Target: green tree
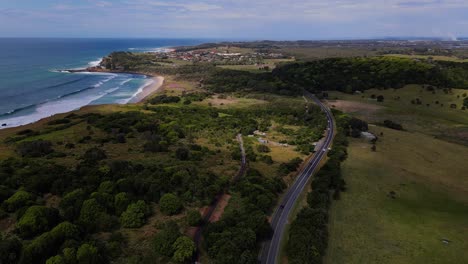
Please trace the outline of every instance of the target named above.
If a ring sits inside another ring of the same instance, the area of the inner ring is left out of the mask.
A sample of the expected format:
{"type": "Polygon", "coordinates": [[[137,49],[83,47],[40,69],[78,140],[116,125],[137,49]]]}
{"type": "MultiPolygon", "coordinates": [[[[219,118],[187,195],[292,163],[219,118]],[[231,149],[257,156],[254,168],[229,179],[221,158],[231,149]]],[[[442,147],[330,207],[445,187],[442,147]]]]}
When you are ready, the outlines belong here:
{"type": "Polygon", "coordinates": [[[464,98],[463,102],[463,106],[467,107],[468,109],[468,98],[464,98]]]}
{"type": "Polygon", "coordinates": [[[177,262],[185,262],[191,259],[196,249],[195,243],[188,237],[186,236],[181,236],[174,242],[173,247],[174,252],[173,257],[172,259],[177,262]]]}
{"type": "Polygon", "coordinates": [[[83,203],[85,200],[87,195],[86,194],[82,189],[77,189],[73,191],[66,194],[60,202],[59,206],[62,214],[66,219],[71,221],[79,217],[81,208],[83,203]]]}
{"type": "Polygon", "coordinates": [[[154,239],[154,245],[156,253],[157,253],[164,256],[171,257],[172,257],[174,253],[174,249],[173,246],[176,241],[180,236],[181,234],[178,227],[177,223],[176,223],[172,221],[167,223],[166,224],[162,230],[157,233],[154,239]]]}
{"type": "Polygon", "coordinates": [[[63,257],[59,255],[55,256],[54,256],[48,259],[47,258],[46,264],[66,264],[66,263],[63,257]]]}
{"type": "Polygon", "coordinates": [[[83,264],[96,264],[100,263],[100,259],[99,257],[98,250],[95,246],[85,243],[80,246],[77,251],[76,255],[78,263],[83,264]]]}
{"type": "Polygon", "coordinates": [[[5,264],[12,264],[17,263],[20,257],[21,250],[22,246],[21,242],[18,238],[14,237],[10,237],[6,238],[7,237],[0,236],[0,263],[5,264]]]}
{"type": "Polygon", "coordinates": [[[52,227],[58,222],[59,218],[58,210],[50,208],[43,206],[30,206],[26,211],[17,223],[16,227],[20,235],[24,237],[31,237],[38,234],[42,233],[48,230],[52,227]]]}
{"type": "Polygon", "coordinates": [[[132,228],[136,228],[140,227],[144,225],[149,212],[148,207],[144,201],[141,200],[137,202],[129,205],[127,209],[121,216],[120,221],[123,227],[132,228]]]}
{"type": "Polygon", "coordinates": [[[3,203],[4,208],[9,212],[13,212],[22,207],[33,203],[33,195],[23,190],[19,190],[15,193],[3,203]]]}
{"type": "Polygon", "coordinates": [[[171,193],[166,193],[168,194],[163,195],[160,200],[159,203],[161,211],[162,212],[167,215],[173,215],[179,213],[180,211],[183,207],[182,203],[179,198],[175,195],[171,193]]]}
{"type": "Polygon", "coordinates": [[[76,255],[76,249],[74,248],[64,248],[63,251],[63,255],[64,259],[67,264],[73,264],[77,262],[76,255]]]}
{"type": "Polygon", "coordinates": [[[123,192],[122,192],[115,195],[114,200],[114,206],[116,214],[117,215],[121,215],[127,208],[130,202],[130,199],[129,199],[127,194],[123,192]]]}

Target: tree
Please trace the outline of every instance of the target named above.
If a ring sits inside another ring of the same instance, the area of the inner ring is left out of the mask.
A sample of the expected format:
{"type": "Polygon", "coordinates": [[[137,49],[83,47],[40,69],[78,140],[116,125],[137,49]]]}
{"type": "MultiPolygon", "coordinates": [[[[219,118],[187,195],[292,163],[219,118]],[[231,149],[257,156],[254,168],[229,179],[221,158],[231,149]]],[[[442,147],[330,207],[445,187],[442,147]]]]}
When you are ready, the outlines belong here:
{"type": "Polygon", "coordinates": [[[201,224],[202,220],[200,212],[197,210],[190,210],[187,214],[187,221],[190,226],[197,226],[201,224]]]}
{"type": "Polygon", "coordinates": [[[383,95],[379,95],[378,97],[377,95],[377,102],[383,102],[384,100],[384,96],[383,95]]]}
{"type": "Polygon", "coordinates": [[[173,257],[172,259],[177,262],[185,262],[191,259],[196,249],[195,243],[189,238],[185,236],[181,236],[174,242],[173,247],[174,252],[173,257]]]}
{"type": "Polygon", "coordinates": [[[130,201],[127,194],[124,192],[122,192],[115,195],[114,200],[114,206],[116,215],[120,216],[127,208],[130,202],[130,201]]]}
{"type": "Polygon", "coordinates": [[[163,195],[160,200],[159,203],[161,211],[162,212],[167,215],[173,215],[179,213],[183,206],[182,203],[179,198],[175,195],[171,193],[166,193],[168,194],[163,195]]]}
{"type": "Polygon", "coordinates": [[[4,201],[3,205],[6,211],[11,212],[13,212],[22,207],[33,203],[32,199],[34,198],[32,194],[23,190],[18,190],[18,191],[5,201],[4,201]]]}
{"type": "Polygon", "coordinates": [[[66,219],[71,221],[79,217],[81,208],[83,203],[85,200],[87,195],[86,194],[82,189],[78,189],[66,194],[60,202],[59,206],[62,214],[66,219]]]}
{"type": "Polygon", "coordinates": [[[79,264],[96,264],[101,263],[99,257],[98,250],[95,246],[85,243],[80,246],[77,251],[76,256],[79,264]]]}
{"type": "Polygon", "coordinates": [[[463,102],[463,106],[468,108],[468,98],[464,98],[463,102]]]}
{"type": "Polygon", "coordinates": [[[22,246],[21,242],[18,238],[14,237],[9,237],[7,238],[2,236],[0,236],[0,263],[5,264],[13,264],[17,263],[20,257],[21,250],[22,246]]]}
{"type": "Polygon", "coordinates": [[[149,212],[148,207],[144,201],[141,200],[137,202],[129,205],[127,209],[121,216],[120,221],[123,227],[132,228],[137,228],[142,226],[145,224],[148,213],[149,212]]]}
{"type": "Polygon", "coordinates": [[[26,211],[17,223],[16,227],[20,235],[27,238],[44,232],[48,230],[52,227],[58,222],[59,218],[58,210],[50,208],[43,206],[30,206],[26,211]]]}
{"type": "Polygon", "coordinates": [[[66,264],[66,263],[63,257],[59,255],[57,255],[52,257],[48,259],[47,258],[46,264],[66,264]]]}
{"type": "Polygon", "coordinates": [[[167,223],[166,224],[162,230],[157,233],[154,239],[154,245],[156,253],[157,253],[164,256],[171,257],[174,253],[174,248],[173,246],[176,241],[180,236],[181,235],[177,223],[176,223],[172,221],[167,223]]]}

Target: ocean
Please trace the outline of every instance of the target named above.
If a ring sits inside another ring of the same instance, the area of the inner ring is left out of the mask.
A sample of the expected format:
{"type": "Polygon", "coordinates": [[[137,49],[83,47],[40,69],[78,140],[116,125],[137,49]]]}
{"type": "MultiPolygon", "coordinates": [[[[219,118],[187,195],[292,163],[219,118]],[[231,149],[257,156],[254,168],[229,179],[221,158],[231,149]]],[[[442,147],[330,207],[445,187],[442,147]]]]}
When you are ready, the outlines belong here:
{"type": "Polygon", "coordinates": [[[142,75],[128,74],[94,73],[68,73],[59,71],[66,69],[77,69],[97,65],[103,57],[114,51],[121,51],[142,52],[157,51],[167,47],[202,44],[208,40],[186,39],[54,39],[0,38],[0,129],[28,124],[49,116],[74,110],[86,105],[107,104],[124,104],[129,102],[146,86],[151,84],[152,79],[142,75]]]}

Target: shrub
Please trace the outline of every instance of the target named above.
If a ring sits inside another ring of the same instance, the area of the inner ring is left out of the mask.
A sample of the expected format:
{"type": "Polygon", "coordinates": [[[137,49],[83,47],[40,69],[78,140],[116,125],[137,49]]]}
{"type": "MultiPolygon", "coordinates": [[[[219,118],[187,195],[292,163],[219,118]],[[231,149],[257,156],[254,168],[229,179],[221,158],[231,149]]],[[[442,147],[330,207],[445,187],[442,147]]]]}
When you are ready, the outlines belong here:
{"type": "Polygon", "coordinates": [[[279,172],[282,174],[287,174],[296,170],[302,162],[302,159],[298,158],[295,158],[286,163],[281,163],[279,168],[279,172]]]}
{"type": "Polygon", "coordinates": [[[94,164],[102,160],[107,158],[106,152],[103,150],[99,148],[95,147],[92,148],[87,150],[84,155],[83,158],[83,159],[86,163],[93,164],[94,164]]]}
{"type": "Polygon", "coordinates": [[[383,102],[384,100],[384,96],[383,95],[379,95],[378,97],[377,95],[377,102],[383,102]]]}
{"type": "Polygon", "coordinates": [[[197,210],[190,210],[187,214],[187,221],[190,226],[197,226],[201,224],[202,220],[202,218],[200,212],[197,210]]]}
{"type": "Polygon", "coordinates": [[[18,153],[23,157],[42,157],[47,155],[53,152],[52,145],[53,144],[49,141],[43,140],[38,140],[34,141],[28,141],[20,143],[17,148],[18,153]]]}
{"type": "Polygon", "coordinates": [[[257,145],[257,151],[261,153],[267,153],[271,151],[271,150],[268,146],[261,144],[259,145],[257,145]]]}
{"type": "Polygon", "coordinates": [[[175,195],[171,193],[166,193],[168,194],[163,195],[160,200],[159,203],[161,211],[162,212],[167,215],[173,215],[179,213],[183,206],[182,203],[179,198],[175,195]]]}
{"type": "Polygon", "coordinates": [[[176,155],[177,159],[184,161],[184,160],[188,160],[190,155],[190,151],[186,148],[185,147],[181,147],[176,150],[176,155]]]}
{"type": "Polygon", "coordinates": [[[394,122],[390,120],[385,120],[384,123],[385,126],[392,129],[399,130],[403,130],[403,129],[402,125],[394,122]]]}

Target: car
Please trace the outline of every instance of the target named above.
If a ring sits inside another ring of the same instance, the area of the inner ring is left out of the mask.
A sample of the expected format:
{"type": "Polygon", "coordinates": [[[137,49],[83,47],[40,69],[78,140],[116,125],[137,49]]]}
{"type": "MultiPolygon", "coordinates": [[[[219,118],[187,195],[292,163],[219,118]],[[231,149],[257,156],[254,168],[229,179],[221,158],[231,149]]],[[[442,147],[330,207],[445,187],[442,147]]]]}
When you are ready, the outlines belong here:
{"type": "Polygon", "coordinates": [[[281,204],[280,209],[284,209],[284,205],[282,205],[281,204]]]}

